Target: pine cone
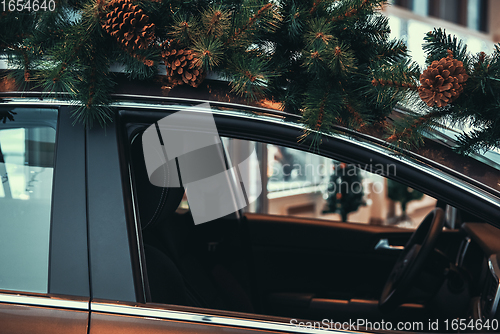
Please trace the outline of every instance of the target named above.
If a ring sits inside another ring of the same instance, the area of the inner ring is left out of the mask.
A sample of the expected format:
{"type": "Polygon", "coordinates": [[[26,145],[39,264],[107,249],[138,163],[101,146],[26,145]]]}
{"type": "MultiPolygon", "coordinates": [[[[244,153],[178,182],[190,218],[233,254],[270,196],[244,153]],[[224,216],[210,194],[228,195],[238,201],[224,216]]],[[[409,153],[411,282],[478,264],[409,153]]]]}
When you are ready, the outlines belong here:
{"type": "Polygon", "coordinates": [[[166,68],[166,74],[168,82],[171,88],[177,85],[187,84],[196,87],[204,80],[204,74],[202,69],[198,68],[195,64],[194,52],[188,48],[183,48],[176,42],[169,40],[162,44],[163,49],[162,54],[166,68]]]}
{"type": "Polygon", "coordinates": [[[418,89],[420,98],[430,107],[437,105],[437,107],[443,107],[457,99],[459,95],[463,92],[463,84],[467,81],[468,77],[462,62],[453,58],[452,53],[449,49],[448,52],[448,56],[443,58],[438,61],[433,61],[431,65],[421,74],[420,79],[421,86],[418,89]]]}
{"type": "Polygon", "coordinates": [[[150,43],[154,38],[154,33],[155,27],[154,23],[148,24],[149,18],[137,5],[133,5],[130,0],[113,0],[107,4],[105,10],[111,10],[104,17],[104,19],[101,25],[106,32],[117,39],[117,41],[127,48],[134,50],[139,49],[146,49],[150,43]]]}

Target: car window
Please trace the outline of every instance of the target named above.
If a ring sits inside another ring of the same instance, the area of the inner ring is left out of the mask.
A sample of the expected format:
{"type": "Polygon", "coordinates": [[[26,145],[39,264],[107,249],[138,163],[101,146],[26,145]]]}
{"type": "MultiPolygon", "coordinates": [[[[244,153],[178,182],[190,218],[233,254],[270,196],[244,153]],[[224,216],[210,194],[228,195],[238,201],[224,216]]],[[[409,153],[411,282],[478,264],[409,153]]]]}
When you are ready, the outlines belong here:
{"type": "Polygon", "coordinates": [[[254,150],[258,153],[253,164],[259,168],[249,169],[246,176],[251,184],[250,193],[259,188],[255,181],[261,179],[263,191],[256,201],[245,208],[246,212],[313,218],[376,225],[387,225],[411,228],[416,228],[423,219],[436,205],[435,199],[400,183],[388,179],[381,175],[386,173],[397,174],[396,165],[373,164],[369,166],[360,166],[330,159],[310,152],[275,145],[228,138],[223,139],[226,150],[233,152],[254,150]],[[260,178],[255,173],[261,173],[260,178]]]}
{"type": "Polygon", "coordinates": [[[44,112],[42,120],[39,112],[32,110],[16,110],[12,120],[0,124],[0,174],[2,182],[0,189],[0,289],[43,293],[47,293],[50,220],[51,210],[52,184],[54,165],[54,151],[56,132],[55,125],[57,117],[57,110],[44,112]]]}

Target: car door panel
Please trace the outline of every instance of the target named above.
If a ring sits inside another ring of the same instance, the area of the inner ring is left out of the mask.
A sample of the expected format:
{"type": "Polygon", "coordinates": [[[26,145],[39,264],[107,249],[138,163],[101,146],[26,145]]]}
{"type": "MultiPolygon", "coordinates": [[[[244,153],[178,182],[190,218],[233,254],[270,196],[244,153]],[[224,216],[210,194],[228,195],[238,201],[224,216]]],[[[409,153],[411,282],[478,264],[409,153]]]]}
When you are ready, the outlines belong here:
{"type": "MultiPolygon", "coordinates": [[[[93,313],[91,323],[92,333],[121,334],[143,334],[156,333],[160,334],[165,333],[191,334],[212,333],[229,333],[240,334],[255,333],[255,329],[248,329],[235,326],[231,326],[212,324],[211,325],[208,316],[206,321],[194,322],[179,321],[157,318],[152,318],[144,316],[114,315],[103,313],[93,313]]],[[[264,331],[260,330],[259,333],[278,333],[275,331],[264,331]]]]}
{"type": "MultiPolygon", "coordinates": [[[[290,314],[295,309],[297,315],[301,316],[319,314],[324,310],[345,309],[345,304],[349,301],[361,300],[356,307],[377,308],[368,301],[378,299],[381,290],[400,252],[399,250],[376,249],[376,244],[387,238],[389,245],[402,246],[407,242],[414,230],[392,227],[337,222],[315,219],[277,216],[246,213],[246,217],[253,251],[256,282],[264,307],[274,314],[290,314]]],[[[443,245],[456,244],[460,234],[455,232],[443,233],[443,245]]]]}
{"type": "MultiPolygon", "coordinates": [[[[401,250],[374,249],[381,240],[387,239],[389,245],[404,246],[414,231],[395,227],[334,222],[324,220],[252,214],[246,214],[254,266],[253,275],[259,295],[264,301],[264,307],[258,311],[263,314],[291,316],[294,312],[287,312],[286,306],[295,306],[306,309],[311,312],[303,312],[304,318],[312,319],[321,314],[330,317],[344,310],[354,314],[363,308],[372,313],[379,307],[377,301],[381,290],[401,250]],[[271,307],[276,307],[277,312],[270,311],[271,307]]],[[[237,325],[226,325],[211,315],[214,310],[206,310],[207,314],[183,314],[171,310],[169,306],[158,306],[137,300],[137,305],[113,304],[113,299],[106,297],[105,305],[92,302],[91,333],[194,332],[218,332],[223,325],[228,332],[247,330],[237,325]]],[[[214,115],[220,135],[249,140],[258,140],[301,149],[290,138],[296,139],[297,129],[278,129],[278,125],[263,124],[267,128],[276,130],[271,138],[264,136],[260,122],[255,121],[255,126],[259,125],[259,131],[254,133],[246,128],[244,132],[228,115],[214,115]]],[[[140,119],[142,123],[130,128],[117,129],[112,125],[105,133],[99,129],[100,140],[89,139],[89,147],[102,149],[103,139],[110,147],[118,145],[102,137],[112,132],[128,130],[130,136],[140,133],[140,126],[145,128],[167,114],[162,112],[144,111],[125,111],[123,117],[140,119]]],[[[358,155],[350,155],[350,162],[356,163],[375,160],[393,164],[394,159],[382,156],[358,147],[358,155]]],[[[329,158],[344,158],[343,152],[336,149],[339,144],[348,153],[352,144],[332,141],[321,152],[329,158]]],[[[137,239],[129,237],[129,248],[120,246],[122,261],[127,262],[124,258],[131,253],[138,258],[131,260],[139,262],[140,256],[134,254],[142,249],[131,245],[140,240],[140,234],[137,239]]],[[[91,225],[90,243],[102,243],[105,239],[117,245],[111,234],[106,238],[92,231],[91,225]]],[[[115,281],[100,279],[92,282],[100,285],[98,289],[103,291],[115,281]]],[[[398,179],[408,178],[415,181],[412,168],[407,167],[398,179]]],[[[122,164],[122,181],[130,182],[130,171],[122,164]]],[[[112,178],[102,178],[98,189],[113,188],[119,183],[114,180],[112,187],[103,185],[112,178]]],[[[112,223],[115,228],[123,228],[123,221],[115,218],[112,223]]],[[[104,257],[104,249],[91,249],[91,253],[104,257]]],[[[107,202],[116,201],[118,191],[109,193],[114,197],[107,202]]],[[[102,229],[106,221],[102,220],[95,228],[102,229]]],[[[130,189],[130,184],[122,183],[122,190],[130,189]]],[[[133,299],[131,295],[126,299],[120,297],[115,300],[129,301],[133,299]]],[[[245,124],[253,125],[254,120],[245,120],[245,124]]],[[[99,159],[93,158],[90,162],[96,164],[99,159]]],[[[136,290],[136,298],[143,294],[136,290]]],[[[129,227],[129,233],[138,233],[129,227]]],[[[130,214],[128,218],[130,224],[133,218],[130,214]]],[[[242,318],[240,314],[230,319],[242,318]]],[[[131,281],[128,273],[125,280],[131,281]]],[[[128,204],[126,199],[125,211],[128,204]]]]}
{"type": "Polygon", "coordinates": [[[23,294],[0,292],[0,332],[3,334],[37,333],[38,334],[86,334],[88,329],[89,303],[88,297],[72,297],[55,295],[33,294],[23,294]]]}
{"type": "Polygon", "coordinates": [[[56,308],[43,307],[23,305],[15,305],[0,303],[0,314],[1,332],[5,334],[30,333],[45,334],[86,334],[88,323],[88,310],[83,310],[79,311],[56,308]]]}
{"type": "Polygon", "coordinates": [[[259,332],[260,333],[303,333],[308,331],[291,323],[289,318],[282,318],[273,316],[259,315],[244,313],[173,305],[153,304],[114,303],[102,300],[96,300],[91,306],[92,311],[91,322],[91,333],[121,334],[172,333],[227,333],[242,334],[259,332]]]}
{"type": "Polygon", "coordinates": [[[388,239],[393,245],[404,245],[413,231],[396,228],[327,221],[323,220],[254,214],[246,214],[250,231],[257,275],[267,273],[260,281],[265,281],[266,288],[272,291],[322,292],[325,296],[338,297],[355,295],[359,298],[369,291],[380,291],[399,253],[398,251],[375,251],[375,247],[380,239],[388,239]],[[366,280],[366,273],[370,273],[370,280],[366,280]]]}

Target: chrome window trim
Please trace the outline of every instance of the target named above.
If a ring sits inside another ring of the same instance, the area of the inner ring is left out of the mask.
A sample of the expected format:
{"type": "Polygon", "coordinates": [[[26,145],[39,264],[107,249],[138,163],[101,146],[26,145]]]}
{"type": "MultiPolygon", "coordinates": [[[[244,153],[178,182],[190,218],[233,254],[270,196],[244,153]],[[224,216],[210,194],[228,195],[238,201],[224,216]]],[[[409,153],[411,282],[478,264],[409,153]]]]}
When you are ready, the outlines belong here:
{"type": "MultiPolygon", "coordinates": [[[[236,109],[257,112],[280,118],[290,117],[300,120],[301,116],[284,112],[283,111],[248,105],[245,105],[229,102],[190,98],[159,96],[150,96],[118,93],[110,94],[113,98],[119,98],[142,101],[143,102],[131,101],[116,101],[111,103],[111,106],[126,106],[135,103],[142,107],[159,109],[169,106],[164,104],[154,104],[150,101],[169,102],[200,103],[198,104],[206,103],[226,107],[231,107],[236,109]]],[[[38,103],[43,104],[50,103],[54,103],[62,105],[78,105],[77,102],[57,99],[56,95],[71,97],[71,93],[59,92],[61,93],[39,92],[31,92],[13,91],[11,92],[0,92],[0,96],[5,96],[7,100],[4,102],[27,103],[31,104],[38,103]],[[40,96],[44,94],[45,98],[41,99],[40,96]]]]}
{"type": "Polygon", "coordinates": [[[122,305],[96,302],[91,302],[91,311],[111,314],[163,319],[167,320],[195,322],[195,323],[237,327],[252,329],[274,331],[283,331],[289,333],[321,333],[326,332],[330,333],[355,334],[360,334],[364,332],[341,330],[313,329],[295,326],[291,324],[260,320],[238,318],[234,318],[226,316],[219,316],[207,314],[159,309],[137,306],[122,305]]]}
{"type": "Polygon", "coordinates": [[[134,228],[136,237],[135,240],[138,253],[139,267],[140,273],[140,277],[144,279],[141,280],[142,290],[142,296],[144,301],[147,301],[145,282],[144,278],[145,276],[144,271],[145,265],[142,260],[142,252],[140,240],[139,235],[140,237],[140,225],[138,213],[136,209],[136,205],[134,197],[134,191],[132,181],[132,175],[131,166],[129,162],[127,165],[129,176],[129,183],[131,195],[132,206],[134,221],[134,228]]]}
{"type": "Polygon", "coordinates": [[[44,307],[61,308],[75,310],[82,310],[89,311],[89,301],[83,301],[64,299],[58,297],[44,296],[33,296],[17,294],[0,293],[0,303],[16,304],[21,305],[37,306],[44,307]]]}
{"type": "Polygon", "coordinates": [[[500,269],[498,265],[497,256],[496,254],[492,254],[488,260],[488,263],[489,269],[494,278],[497,282],[497,287],[495,295],[490,312],[490,318],[494,318],[495,315],[497,311],[499,302],[500,300],[500,269]]]}

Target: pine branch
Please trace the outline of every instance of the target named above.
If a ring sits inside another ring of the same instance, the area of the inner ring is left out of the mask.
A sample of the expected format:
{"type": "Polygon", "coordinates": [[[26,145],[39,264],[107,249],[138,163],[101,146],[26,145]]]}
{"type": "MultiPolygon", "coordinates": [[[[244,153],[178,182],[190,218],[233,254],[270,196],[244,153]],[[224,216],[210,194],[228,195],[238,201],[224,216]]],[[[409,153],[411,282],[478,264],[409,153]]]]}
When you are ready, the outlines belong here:
{"type": "Polygon", "coordinates": [[[394,40],[387,42],[383,42],[378,45],[377,52],[378,54],[375,59],[376,62],[383,62],[389,64],[393,64],[405,59],[408,57],[408,51],[407,47],[403,41],[399,40],[394,40]]]}
{"type": "Polygon", "coordinates": [[[242,38],[242,36],[246,34],[249,29],[259,20],[264,18],[265,14],[273,9],[273,5],[272,3],[268,3],[264,5],[254,14],[254,15],[249,18],[247,22],[232,35],[228,39],[224,44],[227,45],[231,45],[235,43],[242,38]]]}
{"type": "Polygon", "coordinates": [[[77,100],[85,101],[85,104],[78,106],[73,113],[74,123],[81,122],[87,127],[91,128],[96,120],[102,126],[111,121],[112,121],[110,105],[111,101],[109,97],[115,83],[109,77],[108,73],[97,75],[97,68],[103,68],[104,63],[110,65],[106,60],[94,53],[96,51],[91,51],[89,62],[91,68],[86,69],[81,80],[77,85],[77,100]]]}
{"type": "Polygon", "coordinates": [[[418,64],[407,60],[403,60],[395,64],[390,65],[374,63],[372,66],[372,78],[369,84],[360,91],[360,92],[373,97],[372,103],[378,108],[383,109],[388,115],[397,104],[410,106],[421,102],[417,92],[417,86],[420,73],[418,64]]]}
{"type": "Polygon", "coordinates": [[[300,38],[302,33],[305,26],[303,18],[308,17],[307,12],[301,10],[300,5],[294,1],[290,1],[285,4],[286,8],[284,8],[283,16],[284,14],[284,29],[288,38],[297,43],[300,38]]]}
{"type": "Polygon", "coordinates": [[[56,82],[60,80],[63,73],[67,68],[68,64],[72,62],[78,56],[79,52],[84,45],[88,43],[88,39],[82,36],[77,32],[72,36],[73,30],[66,36],[69,39],[63,43],[60,47],[65,51],[70,50],[69,52],[58,52],[52,55],[52,59],[57,63],[58,61],[61,65],[57,66],[59,69],[55,75],[53,74],[49,75],[49,80],[56,82]],[[71,46],[70,45],[71,43],[75,43],[71,46]]]}
{"type": "Polygon", "coordinates": [[[323,47],[327,46],[329,43],[338,41],[333,37],[331,24],[324,18],[319,19],[315,19],[311,20],[309,27],[309,31],[305,35],[305,40],[308,47],[317,49],[323,47]]]}
{"type": "Polygon", "coordinates": [[[317,80],[321,80],[322,77],[324,77],[326,72],[328,72],[328,65],[327,60],[329,55],[326,48],[323,45],[322,47],[308,51],[303,51],[304,61],[303,65],[309,73],[313,75],[317,80]]]}
{"type": "Polygon", "coordinates": [[[464,133],[459,136],[459,146],[455,149],[458,153],[466,155],[477,152],[485,152],[491,149],[500,147],[500,134],[498,130],[492,131],[490,127],[485,129],[479,130],[468,134],[464,133]]]}
{"type": "Polygon", "coordinates": [[[196,66],[203,69],[208,71],[217,68],[221,64],[224,53],[223,48],[223,43],[219,39],[215,39],[211,37],[203,37],[196,41],[195,41],[192,48],[195,53],[196,61],[196,66]]]}
{"type": "Polygon", "coordinates": [[[361,128],[365,126],[366,126],[366,124],[364,120],[361,116],[352,106],[347,100],[348,99],[344,99],[346,108],[350,115],[349,119],[353,120],[354,124],[355,124],[354,128],[359,130],[361,128]]]}
{"type": "Polygon", "coordinates": [[[352,17],[356,17],[361,14],[366,13],[371,13],[377,8],[382,7],[380,6],[387,1],[367,0],[359,0],[352,2],[345,1],[346,5],[342,6],[342,3],[338,10],[334,11],[334,15],[331,19],[332,22],[340,22],[344,20],[352,17]],[[337,13],[341,12],[341,14],[337,13]]]}
{"type": "Polygon", "coordinates": [[[356,64],[356,58],[353,52],[349,48],[347,44],[341,43],[340,44],[330,48],[329,51],[329,56],[330,60],[329,67],[331,69],[334,76],[340,75],[338,76],[346,77],[354,73],[358,68],[356,64]]]}
{"type": "Polygon", "coordinates": [[[263,59],[261,59],[248,55],[248,59],[243,58],[231,59],[229,71],[226,72],[226,76],[232,78],[231,83],[232,89],[231,91],[241,96],[245,96],[250,100],[256,100],[264,95],[270,77],[271,77],[275,74],[267,68],[267,62],[263,59]]]}
{"type": "Polygon", "coordinates": [[[20,47],[13,45],[9,45],[11,46],[6,46],[6,47],[15,51],[21,54],[23,61],[24,77],[24,81],[28,83],[31,79],[30,68],[30,63],[28,53],[26,50],[26,48],[22,46],[20,47]]]}
{"type": "Polygon", "coordinates": [[[215,38],[219,38],[228,33],[230,27],[231,13],[227,10],[223,9],[222,6],[218,6],[214,7],[210,7],[201,15],[204,31],[204,36],[212,36],[215,38]]]}
{"type": "Polygon", "coordinates": [[[171,27],[168,35],[174,39],[178,40],[181,44],[189,45],[189,44],[199,32],[198,21],[193,17],[189,17],[189,18],[184,15],[179,14],[174,17],[174,23],[171,27]]]}
{"type": "Polygon", "coordinates": [[[426,62],[429,66],[433,61],[442,59],[448,55],[448,50],[451,50],[454,58],[463,62],[465,68],[469,68],[469,57],[467,51],[467,47],[455,36],[447,35],[445,30],[439,28],[432,31],[433,32],[428,32],[423,41],[427,42],[423,45],[423,49],[427,56],[426,62]]]}
{"type": "Polygon", "coordinates": [[[312,131],[318,131],[324,133],[331,133],[336,122],[337,117],[340,115],[340,111],[342,107],[341,100],[337,90],[333,88],[332,84],[326,85],[318,82],[310,87],[306,94],[305,107],[302,113],[303,117],[303,122],[306,126],[306,131],[304,132],[303,139],[312,131]]]}
{"type": "Polygon", "coordinates": [[[109,78],[109,70],[110,62],[113,61],[112,53],[107,39],[101,34],[101,24],[100,20],[102,16],[100,0],[96,1],[92,0],[91,2],[86,4],[82,13],[82,20],[81,24],[75,26],[75,36],[86,36],[83,41],[78,55],[79,63],[78,62],[79,71],[76,76],[74,85],[75,89],[73,99],[82,102],[73,113],[74,123],[81,122],[87,127],[92,127],[96,120],[102,127],[108,122],[112,121],[109,105],[111,102],[110,96],[115,83],[109,78]]]}
{"type": "Polygon", "coordinates": [[[285,111],[303,115],[306,136],[311,133],[314,146],[321,141],[321,134],[334,131],[334,125],[338,124],[363,131],[377,124],[384,124],[396,105],[418,108],[420,114],[410,114],[403,120],[396,122],[389,140],[402,145],[422,144],[422,134],[430,128],[441,126],[446,121],[456,125],[467,122],[473,130],[461,137],[459,150],[466,152],[500,146],[500,44],[490,56],[482,53],[470,56],[465,45],[457,38],[438,28],[426,35],[424,48],[430,64],[447,56],[447,49],[453,54],[441,63],[447,69],[438,69],[439,63],[421,75],[420,67],[410,61],[407,49],[402,41],[389,39],[390,31],[387,18],[377,11],[387,0],[321,0],[301,1],[239,0],[235,1],[177,0],[166,1],[148,0],[65,0],[51,13],[0,13],[0,49],[7,54],[9,63],[17,68],[11,73],[25,88],[37,82],[45,91],[68,92],[67,97],[80,103],[74,119],[90,127],[94,121],[103,124],[111,120],[109,107],[114,83],[109,72],[110,64],[124,65],[130,77],[142,80],[157,76],[156,64],[164,62],[167,73],[160,81],[163,86],[187,85],[198,86],[208,71],[216,71],[231,81],[231,91],[248,99],[257,99],[271,95],[281,103],[285,111]]]}
{"type": "Polygon", "coordinates": [[[371,82],[374,87],[380,86],[385,87],[389,87],[397,89],[408,89],[413,91],[417,91],[417,86],[410,82],[410,83],[404,81],[402,82],[397,81],[389,79],[388,80],[382,79],[377,79],[373,78],[371,82]]]}
{"type": "Polygon", "coordinates": [[[309,14],[313,14],[317,11],[318,7],[322,1],[323,0],[315,0],[312,6],[309,11],[309,14]]]}
{"type": "Polygon", "coordinates": [[[422,132],[431,127],[440,126],[436,121],[449,115],[449,110],[442,108],[430,112],[424,115],[411,119],[405,118],[402,122],[402,124],[397,124],[393,131],[393,134],[387,138],[387,141],[391,143],[396,143],[400,147],[405,147],[418,146],[423,143],[423,139],[422,132]],[[404,129],[398,131],[402,126],[404,129]]]}
{"type": "Polygon", "coordinates": [[[159,49],[155,47],[144,51],[133,52],[129,50],[123,50],[123,53],[119,52],[116,57],[116,63],[125,65],[125,71],[130,79],[135,79],[144,80],[153,77],[158,74],[158,70],[156,65],[158,65],[161,58],[159,49]]]}

